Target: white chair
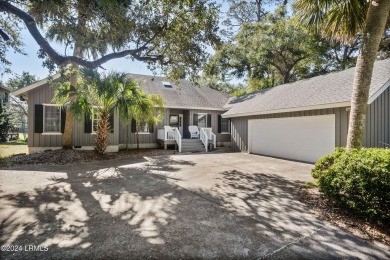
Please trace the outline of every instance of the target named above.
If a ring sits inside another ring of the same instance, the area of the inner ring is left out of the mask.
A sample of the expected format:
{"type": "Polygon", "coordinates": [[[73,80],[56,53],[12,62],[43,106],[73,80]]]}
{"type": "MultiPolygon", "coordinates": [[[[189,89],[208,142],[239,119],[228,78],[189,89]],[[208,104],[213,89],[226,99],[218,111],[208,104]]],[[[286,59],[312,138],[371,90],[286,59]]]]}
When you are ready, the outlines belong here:
{"type": "Polygon", "coordinates": [[[191,126],[188,127],[188,128],[191,135],[191,139],[194,138],[200,139],[199,138],[199,130],[197,126],[193,125],[191,126]]]}

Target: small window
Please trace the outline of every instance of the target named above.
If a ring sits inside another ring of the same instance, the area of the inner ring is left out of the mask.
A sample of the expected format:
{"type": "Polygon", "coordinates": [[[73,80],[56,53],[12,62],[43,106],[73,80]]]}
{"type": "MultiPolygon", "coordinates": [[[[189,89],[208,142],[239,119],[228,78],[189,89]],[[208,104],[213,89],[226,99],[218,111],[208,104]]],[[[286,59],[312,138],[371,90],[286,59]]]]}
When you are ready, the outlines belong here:
{"type": "Polygon", "coordinates": [[[139,123],[141,124],[137,124],[137,127],[138,133],[149,133],[149,127],[147,123],[139,123]]]}
{"type": "Polygon", "coordinates": [[[228,118],[221,118],[221,133],[230,133],[230,119],[228,118]]]}
{"type": "Polygon", "coordinates": [[[201,128],[206,128],[207,126],[207,114],[205,114],[199,113],[198,116],[198,127],[201,128]]]}
{"type": "Polygon", "coordinates": [[[59,106],[53,105],[55,106],[49,105],[45,105],[43,106],[44,112],[44,127],[43,132],[46,133],[60,133],[61,131],[61,110],[59,106]]]}

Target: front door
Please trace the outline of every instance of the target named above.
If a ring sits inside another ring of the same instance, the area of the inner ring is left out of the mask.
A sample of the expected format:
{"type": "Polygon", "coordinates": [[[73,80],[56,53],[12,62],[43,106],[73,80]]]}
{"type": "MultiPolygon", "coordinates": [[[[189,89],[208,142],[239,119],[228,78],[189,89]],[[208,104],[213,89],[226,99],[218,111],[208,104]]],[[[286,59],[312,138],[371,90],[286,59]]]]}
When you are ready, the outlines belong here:
{"type": "Polygon", "coordinates": [[[173,127],[177,127],[178,128],[181,135],[183,138],[183,114],[173,115],[171,113],[169,120],[169,126],[173,127]]]}

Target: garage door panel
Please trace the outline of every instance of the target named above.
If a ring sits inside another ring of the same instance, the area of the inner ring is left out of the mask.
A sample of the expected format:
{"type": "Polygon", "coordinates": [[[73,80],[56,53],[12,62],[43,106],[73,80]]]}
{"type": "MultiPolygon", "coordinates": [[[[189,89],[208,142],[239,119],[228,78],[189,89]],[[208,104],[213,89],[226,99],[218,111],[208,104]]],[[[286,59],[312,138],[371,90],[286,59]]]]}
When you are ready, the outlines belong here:
{"type": "Polygon", "coordinates": [[[320,116],[295,117],[287,118],[261,119],[249,121],[249,152],[253,153],[286,158],[303,161],[314,162],[327,153],[333,152],[335,147],[335,115],[324,115],[320,116]]]}

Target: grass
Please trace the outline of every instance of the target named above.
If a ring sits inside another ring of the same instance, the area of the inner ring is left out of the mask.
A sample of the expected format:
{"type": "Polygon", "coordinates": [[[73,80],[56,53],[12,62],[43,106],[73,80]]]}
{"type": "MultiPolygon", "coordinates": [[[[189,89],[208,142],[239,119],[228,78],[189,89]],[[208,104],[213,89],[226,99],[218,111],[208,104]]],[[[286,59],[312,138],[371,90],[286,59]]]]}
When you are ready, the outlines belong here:
{"type": "Polygon", "coordinates": [[[5,146],[20,145],[27,145],[27,142],[23,139],[17,139],[19,140],[15,140],[7,141],[5,144],[4,142],[5,146]]]}
{"type": "Polygon", "coordinates": [[[318,186],[318,181],[316,178],[315,180],[307,182],[302,186],[305,188],[319,187],[318,186]]]}

